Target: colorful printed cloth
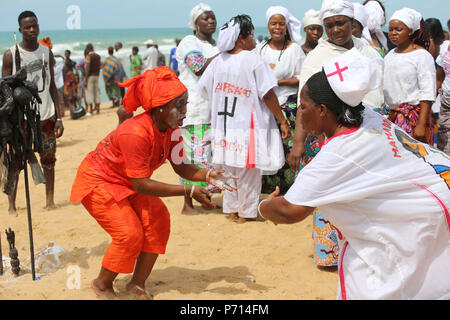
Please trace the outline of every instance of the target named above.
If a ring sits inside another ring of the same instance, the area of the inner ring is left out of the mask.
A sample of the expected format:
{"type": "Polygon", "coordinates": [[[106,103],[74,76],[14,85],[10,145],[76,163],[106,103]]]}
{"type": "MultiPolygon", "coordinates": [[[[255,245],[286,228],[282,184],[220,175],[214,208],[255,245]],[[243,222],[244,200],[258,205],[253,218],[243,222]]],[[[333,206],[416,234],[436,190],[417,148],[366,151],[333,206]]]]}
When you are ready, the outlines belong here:
{"type": "Polygon", "coordinates": [[[205,64],[207,60],[200,51],[192,51],[185,55],[185,62],[191,71],[196,72],[200,71],[203,67],[205,64]]]}
{"type": "Polygon", "coordinates": [[[115,57],[113,55],[109,55],[104,61],[104,65],[102,70],[105,86],[110,86],[114,83],[118,82],[120,80],[121,72],[121,64],[119,60],[115,57]]]}
{"type": "Polygon", "coordinates": [[[316,210],[313,216],[313,231],[314,251],[313,255],[316,265],[321,266],[330,267],[338,265],[339,249],[338,242],[337,231],[329,221],[317,210],[316,210]]]}
{"type": "MultiPolygon", "coordinates": [[[[210,162],[211,146],[211,138],[210,136],[211,124],[202,124],[200,125],[189,125],[181,128],[185,154],[190,163],[198,166],[199,168],[208,170],[214,168],[208,163],[210,162]]],[[[218,193],[221,191],[205,182],[193,182],[180,177],[180,179],[183,185],[186,186],[198,185],[214,193],[218,193]]]]}
{"type": "MultiPolygon", "coordinates": [[[[314,244],[314,251],[313,255],[316,265],[324,267],[330,267],[337,266],[338,262],[339,251],[337,234],[336,230],[330,222],[317,210],[316,210],[313,216],[313,230],[312,237],[314,244]]],[[[322,147],[323,143],[319,137],[311,135],[306,137],[305,146],[305,157],[301,160],[300,169],[301,170],[315,157],[322,147]]]]}
{"type": "MultiPolygon", "coordinates": [[[[391,118],[396,125],[400,127],[411,136],[413,136],[413,132],[419,118],[420,113],[421,109],[420,105],[412,105],[404,103],[391,112],[391,118]]],[[[427,122],[426,133],[427,144],[433,145],[434,136],[435,120],[432,113],[431,111],[427,122]]]]}
{"type": "MultiPolygon", "coordinates": [[[[292,170],[287,162],[286,162],[284,166],[274,175],[263,175],[262,180],[262,187],[261,192],[270,194],[275,190],[276,186],[279,186],[281,195],[287,192],[287,191],[294,182],[296,177],[296,175],[292,170]]],[[[290,124],[291,138],[283,141],[284,154],[286,158],[292,148],[295,129],[295,123],[297,111],[297,94],[288,97],[286,103],[281,106],[285,118],[289,120],[290,124]]]]}
{"type": "Polygon", "coordinates": [[[42,152],[38,155],[40,155],[40,160],[42,168],[46,170],[51,170],[55,167],[56,157],[55,158],[56,152],[56,139],[54,130],[56,122],[54,118],[50,118],[41,122],[42,144],[42,152]]]}
{"type": "Polygon", "coordinates": [[[373,110],[378,113],[382,115],[389,116],[389,115],[391,112],[391,111],[388,105],[384,104],[382,106],[374,109],[373,110]]]}

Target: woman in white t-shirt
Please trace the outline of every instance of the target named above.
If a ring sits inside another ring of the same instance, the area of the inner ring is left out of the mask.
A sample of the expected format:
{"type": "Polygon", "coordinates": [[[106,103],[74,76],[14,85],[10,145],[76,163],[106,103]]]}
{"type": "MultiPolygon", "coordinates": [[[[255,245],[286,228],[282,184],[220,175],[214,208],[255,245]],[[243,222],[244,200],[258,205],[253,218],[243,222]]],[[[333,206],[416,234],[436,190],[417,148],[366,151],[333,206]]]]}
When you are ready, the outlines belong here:
{"type": "MultiPolygon", "coordinates": [[[[303,51],[298,43],[301,39],[300,21],[293,17],[285,7],[278,6],[268,8],[266,15],[270,37],[268,40],[257,44],[256,49],[256,53],[260,55],[264,61],[268,63],[278,81],[278,87],[273,88],[276,94],[284,116],[289,120],[291,129],[291,135],[294,135],[297,106],[298,85],[302,65],[305,55],[303,51]]],[[[262,188],[262,193],[271,193],[278,184],[282,193],[286,192],[295,180],[295,172],[290,169],[289,165],[287,163],[276,173],[272,175],[263,175],[262,188]]],[[[290,152],[292,145],[292,139],[283,140],[285,157],[290,152]]]]}
{"type": "Polygon", "coordinates": [[[437,87],[440,93],[441,99],[441,104],[439,118],[438,128],[437,147],[450,156],[450,41],[445,40],[440,47],[440,53],[436,61],[438,66],[437,71],[437,87]]]}
{"type": "Polygon", "coordinates": [[[404,8],[395,12],[389,21],[389,38],[398,47],[389,52],[385,57],[384,80],[383,88],[386,102],[391,110],[390,120],[399,126],[417,140],[433,145],[434,118],[431,110],[431,106],[436,97],[436,73],[435,62],[431,54],[427,51],[430,43],[429,34],[425,27],[421,14],[413,9],[404,8]]]}
{"type": "Polygon", "coordinates": [[[353,49],[327,63],[321,71],[311,77],[301,91],[301,121],[306,131],[316,134],[324,133],[327,139],[320,152],[299,174],[294,184],[284,197],[277,197],[277,191],[259,204],[259,212],[265,218],[275,223],[289,224],[302,221],[318,207],[323,215],[332,222],[338,233],[339,244],[338,285],[338,299],[432,299],[450,299],[450,214],[450,158],[443,153],[412,138],[400,128],[381,115],[362,105],[361,100],[369,89],[380,82],[371,63],[353,49]],[[345,71],[337,75],[336,63],[345,71]]]}
{"type": "Polygon", "coordinates": [[[277,86],[277,81],[268,64],[258,55],[253,50],[255,46],[254,29],[250,16],[240,15],[233,18],[220,29],[218,40],[218,47],[222,53],[214,59],[199,81],[198,88],[202,96],[209,101],[211,108],[212,144],[212,165],[221,166],[226,172],[239,177],[235,183],[238,190],[234,193],[225,191],[223,198],[223,212],[229,215],[230,220],[240,223],[255,219],[257,215],[257,207],[261,191],[262,171],[277,171],[285,164],[285,159],[280,134],[281,129],[283,139],[289,138],[290,130],[287,121],[284,117],[273,89],[277,86]],[[275,118],[280,124],[279,130],[275,118]]]}
{"type": "MultiPolygon", "coordinates": [[[[178,77],[188,89],[189,95],[186,117],[183,123],[182,131],[185,154],[190,163],[196,164],[203,169],[212,169],[209,163],[211,150],[210,148],[211,136],[210,138],[211,120],[210,108],[207,101],[200,97],[197,91],[196,86],[200,77],[206,69],[214,57],[219,53],[213,35],[216,31],[217,24],[215,14],[210,6],[202,3],[200,3],[191,10],[189,27],[194,30],[194,35],[189,35],[182,39],[177,48],[176,55],[180,73],[178,77]]],[[[193,182],[181,178],[181,183],[185,186],[199,185],[213,192],[219,191],[203,182],[193,182]]],[[[192,213],[193,207],[192,199],[186,194],[182,214],[188,214],[192,213]]]]}

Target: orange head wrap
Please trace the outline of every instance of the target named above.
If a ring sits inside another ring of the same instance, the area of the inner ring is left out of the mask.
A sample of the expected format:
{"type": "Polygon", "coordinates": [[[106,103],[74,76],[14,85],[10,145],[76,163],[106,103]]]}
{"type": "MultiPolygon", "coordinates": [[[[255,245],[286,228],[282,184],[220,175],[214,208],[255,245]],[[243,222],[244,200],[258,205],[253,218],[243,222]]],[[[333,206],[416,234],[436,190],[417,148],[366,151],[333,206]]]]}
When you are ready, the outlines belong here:
{"type": "Polygon", "coordinates": [[[46,46],[50,49],[52,49],[52,43],[50,37],[47,37],[43,38],[37,41],[40,43],[45,46],[46,46]]]}
{"type": "Polygon", "coordinates": [[[187,89],[170,68],[166,66],[161,66],[151,70],[147,70],[144,74],[136,76],[119,84],[119,86],[128,88],[123,99],[123,105],[127,113],[134,112],[138,107],[142,106],[147,111],[165,104],[186,92],[187,89]]]}

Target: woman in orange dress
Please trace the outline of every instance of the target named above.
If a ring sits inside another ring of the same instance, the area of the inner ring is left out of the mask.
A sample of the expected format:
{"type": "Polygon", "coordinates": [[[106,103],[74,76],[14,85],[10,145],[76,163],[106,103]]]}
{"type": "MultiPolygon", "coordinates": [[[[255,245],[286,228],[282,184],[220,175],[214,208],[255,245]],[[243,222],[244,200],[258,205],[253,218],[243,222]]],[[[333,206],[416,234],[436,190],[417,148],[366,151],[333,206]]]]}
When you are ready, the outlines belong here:
{"type": "Polygon", "coordinates": [[[147,111],[127,120],[100,142],[94,151],[88,154],[79,167],[70,198],[71,202],[82,203],[87,210],[110,235],[113,239],[104,256],[99,276],[91,282],[91,286],[99,298],[110,299],[117,298],[112,283],[119,273],[135,273],[125,289],[142,299],[152,299],[145,291],[145,283],[159,254],[164,254],[170,231],[170,214],[160,197],[181,196],[189,195],[206,207],[214,207],[208,191],[198,186],[186,187],[159,182],[151,179],[152,173],[168,159],[177,174],[192,181],[205,181],[216,185],[225,178],[221,170],[202,170],[195,166],[184,163],[183,145],[179,127],[185,117],[188,95],[186,87],[181,83],[169,67],[160,67],[146,72],[120,84],[128,89],[123,101],[126,112],[131,113],[141,106],[147,111]]]}

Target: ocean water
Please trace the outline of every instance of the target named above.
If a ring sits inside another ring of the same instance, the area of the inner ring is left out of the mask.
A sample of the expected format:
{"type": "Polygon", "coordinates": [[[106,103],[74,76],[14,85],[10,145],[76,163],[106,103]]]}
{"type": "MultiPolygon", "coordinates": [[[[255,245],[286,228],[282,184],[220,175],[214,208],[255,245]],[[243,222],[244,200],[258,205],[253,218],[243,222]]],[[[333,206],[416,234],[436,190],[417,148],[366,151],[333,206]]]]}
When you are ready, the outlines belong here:
{"type": "MultiPolygon", "coordinates": [[[[193,33],[190,28],[154,28],[152,29],[121,29],[69,30],[59,30],[47,31],[41,30],[39,38],[50,37],[53,44],[53,54],[59,54],[63,56],[66,49],[71,50],[71,59],[79,63],[84,58],[84,50],[87,43],[92,43],[96,52],[104,59],[108,56],[107,52],[107,48],[114,45],[118,41],[122,42],[124,51],[130,55],[132,47],[138,46],[140,54],[146,50],[145,41],[151,39],[158,45],[160,52],[166,56],[166,64],[169,65],[169,57],[170,51],[175,45],[175,39],[184,37],[193,33]]],[[[0,32],[0,53],[2,57],[7,49],[14,45],[14,32],[0,32]]],[[[102,76],[100,79],[101,103],[108,102],[103,83],[102,76]]],[[[266,35],[267,28],[255,28],[255,34],[261,34],[266,35]]],[[[23,39],[21,35],[18,31],[16,35],[19,42],[23,39]]],[[[125,66],[127,72],[129,75],[129,66],[125,66]]],[[[0,68],[2,63],[2,59],[0,59],[0,68]]]]}

